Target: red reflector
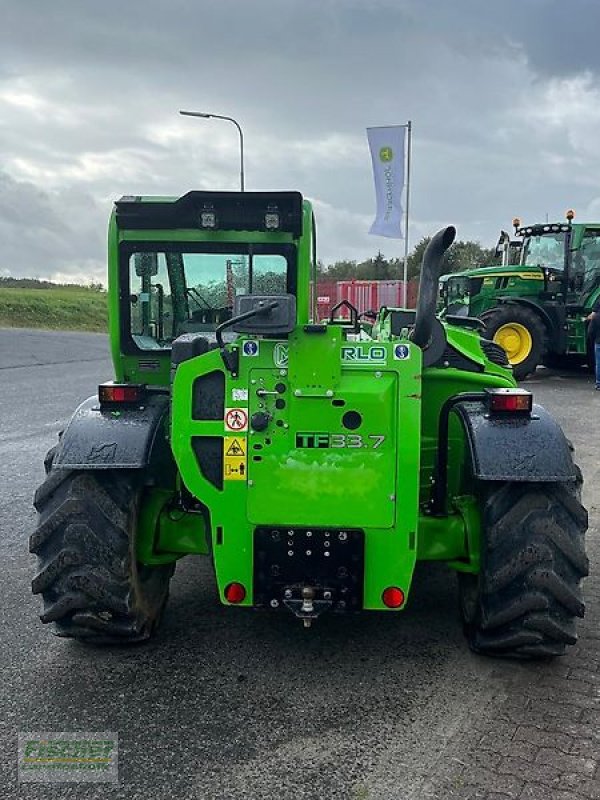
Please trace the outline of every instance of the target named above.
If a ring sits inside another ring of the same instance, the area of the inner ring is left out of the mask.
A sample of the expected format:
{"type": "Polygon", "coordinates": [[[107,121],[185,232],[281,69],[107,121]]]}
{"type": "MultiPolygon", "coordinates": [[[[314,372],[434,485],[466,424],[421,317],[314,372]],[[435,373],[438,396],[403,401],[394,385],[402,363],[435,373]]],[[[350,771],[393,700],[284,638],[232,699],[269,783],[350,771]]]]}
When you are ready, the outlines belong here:
{"type": "Polygon", "coordinates": [[[531,393],[525,390],[519,389],[487,389],[488,401],[490,412],[522,412],[531,413],[533,398],[531,393]]]}
{"type": "Polygon", "coordinates": [[[226,587],[224,591],[225,599],[230,603],[234,604],[241,603],[244,599],[246,595],[245,587],[241,583],[233,582],[226,587]]]}
{"type": "Polygon", "coordinates": [[[383,603],[389,608],[399,608],[404,604],[405,598],[404,592],[399,587],[388,587],[383,591],[382,596],[383,603]]]}
{"type": "Polygon", "coordinates": [[[143,387],[139,385],[126,385],[104,384],[99,386],[98,393],[99,399],[101,403],[134,403],[139,401],[143,395],[143,387]]]}

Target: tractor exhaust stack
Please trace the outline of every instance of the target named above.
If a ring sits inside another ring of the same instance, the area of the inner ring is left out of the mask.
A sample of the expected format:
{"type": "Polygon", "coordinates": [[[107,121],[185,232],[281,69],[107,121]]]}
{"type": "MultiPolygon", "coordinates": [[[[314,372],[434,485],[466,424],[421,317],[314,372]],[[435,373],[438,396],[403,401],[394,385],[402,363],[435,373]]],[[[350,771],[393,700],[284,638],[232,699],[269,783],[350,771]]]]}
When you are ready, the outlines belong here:
{"type": "Polygon", "coordinates": [[[427,246],[423,257],[417,305],[415,325],[412,335],[413,342],[423,349],[427,348],[430,342],[437,298],[438,287],[443,255],[453,242],[456,234],[455,226],[449,226],[436,233],[427,246]]]}

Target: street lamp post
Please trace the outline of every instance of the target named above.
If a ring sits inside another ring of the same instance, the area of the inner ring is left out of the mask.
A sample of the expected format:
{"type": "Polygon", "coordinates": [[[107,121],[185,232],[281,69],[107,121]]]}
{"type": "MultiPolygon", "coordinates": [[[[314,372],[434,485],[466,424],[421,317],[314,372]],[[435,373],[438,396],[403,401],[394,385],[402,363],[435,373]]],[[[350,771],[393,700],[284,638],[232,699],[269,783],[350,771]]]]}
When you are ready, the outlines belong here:
{"type": "Polygon", "coordinates": [[[217,114],[191,111],[180,110],[179,114],[186,116],[203,118],[207,119],[214,118],[228,121],[234,124],[238,130],[240,143],[240,188],[243,193],[244,191],[244,150],[243,133],[240,125],[234,118],[227,116],[217,114]]]}

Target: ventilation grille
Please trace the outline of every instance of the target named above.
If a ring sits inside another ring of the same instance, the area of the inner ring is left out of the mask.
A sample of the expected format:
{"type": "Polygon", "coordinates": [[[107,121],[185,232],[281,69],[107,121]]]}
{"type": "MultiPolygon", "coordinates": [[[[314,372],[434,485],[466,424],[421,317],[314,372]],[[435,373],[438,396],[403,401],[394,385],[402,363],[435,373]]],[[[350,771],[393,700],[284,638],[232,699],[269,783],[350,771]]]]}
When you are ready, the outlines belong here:
{"type": "Polygon", "coordinates": [[[150,371],[155,372],[160,370],[160,362],[157,360],[139,360],[138,367],[140,371],[150,371]]]}
{"type": "Polygon", "coordinates": [[[445,349],[439,361],[433,366],[459,369],[459,370],[471,372],[483,372],[485,367],[471,360],[464,356],[449,344],[445,349]]]}
{"type": "Polygon", "coordinates": [[[192,418],[195,420],[202,420],[217,421],[224,420],[225,377],[223,372],[219,371],[214,371],[195,379],[193,386],[192,418]]]}
{"type": "Polygon", "coordinates": [[[481,338],[480,342],[483,352],[492,363],[504,367],[508,367],[510,366],[506,352],[500,345],[493,341],[483,338],[481,338]]]}

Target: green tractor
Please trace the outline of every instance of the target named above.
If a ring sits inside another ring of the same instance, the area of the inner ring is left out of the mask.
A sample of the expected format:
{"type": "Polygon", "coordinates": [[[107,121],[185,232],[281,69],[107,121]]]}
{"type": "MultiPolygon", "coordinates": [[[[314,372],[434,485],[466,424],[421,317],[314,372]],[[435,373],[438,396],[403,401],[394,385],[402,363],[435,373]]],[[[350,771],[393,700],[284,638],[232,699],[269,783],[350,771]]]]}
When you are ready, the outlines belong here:
{"type": "Polygon", "coordinates": [[[32,589],[43,596],[42,622],[52,623],[56,634],[93,643],[133,643],[150,637],[159,623],[177,560],[188,554],[205,554],[213,562],[218,596],[224,605],[286,613],[308,627],[321,616],[367,610],[394,613],[407,607],[417,561],[443,561],[458,574],[461,614],[470,647],[481,653],[528,658],[560,655],[576,641],[576,619],[585,613],[580,583],[588,570],[584,539],[588,516],[580,503],[581,476],[560,427],[529,393],[516,387],[503,349],[480,336],[469,319],[442,324],[434,314],[441,260],[456,235],[452,226],[435,235],[425,254],[417,311],[383,309],[369,336],[361,327],[356,309],[344,301],[348,318],[315,322],[315,227],[311,205],[297,193],[240,193],[193,191],[178,199],[125,197],[117,202],[109,226],[109,305],[114,377],[79,407],[46,460],[47,478],[35,494],[38,523],[29,543],[39,562],[32,589]]]}
{"type": "Polygon", "coordinates": [[[507,233],[502,232],[496,253],[502,256],[502,266],[482,268],[441,276],[439,305],[446,315],[463,315],[480,318],[485,325],[485,335],[504,348],[518,380],[522,379],[543,363],[549,366],[593,365],[593,355],[587,340],[586,318],[600,297],[600,223],[572,223],[573,212],[567,212],[567,223],[547,223],[521,227],[518,218],[514,221],[516,234],[522,239],[510,241],[507,233]],[[515,265],[514,253],[520,255],[515,265]]]}

